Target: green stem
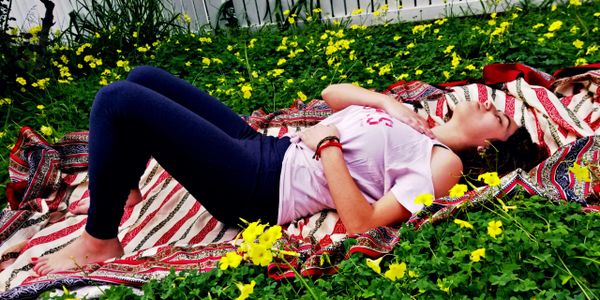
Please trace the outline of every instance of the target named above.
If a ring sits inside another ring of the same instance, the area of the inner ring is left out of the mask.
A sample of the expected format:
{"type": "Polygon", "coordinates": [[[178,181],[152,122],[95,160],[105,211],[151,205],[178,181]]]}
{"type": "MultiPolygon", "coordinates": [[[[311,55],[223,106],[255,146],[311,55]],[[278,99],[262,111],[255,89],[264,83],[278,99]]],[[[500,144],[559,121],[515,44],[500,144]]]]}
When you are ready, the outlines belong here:
{"type": "Polygon", "coordinates": [[[309,286],[300,273],[284,258],[282,258],[283,260],[290,268],[294,273],[295,275],[302,283],[307,289],[311,295],[313,299],[317,300],[319,299],[314,292],[309,286]]]}
{"type": "Polygon", "coordinates": [[[574,280],[586,297],[587,299],[591,299],[587,292],[586,294],[586,289],[589,291],[594,298],[597,298],[589,288],[582,286],[582,285],[576,276],[572,273],[568,267],[564,262],[556,250],[555,248],[554,251],[556,254],[556,255],[567,272],[574,280]]]}

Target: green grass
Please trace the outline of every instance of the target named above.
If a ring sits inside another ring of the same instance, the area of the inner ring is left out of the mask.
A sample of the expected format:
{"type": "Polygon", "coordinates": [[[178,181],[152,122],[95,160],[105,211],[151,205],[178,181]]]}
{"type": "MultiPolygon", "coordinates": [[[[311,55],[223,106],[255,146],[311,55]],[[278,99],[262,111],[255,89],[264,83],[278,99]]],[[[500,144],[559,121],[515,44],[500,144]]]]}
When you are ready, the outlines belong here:
{"type": "MultiPolygon", "coordinates": [[[[481,77],[481,67],[494,62],[518,62],[527,64],[548,72],[580,63],[600,61],[599,40],[600,3],[596,1],[579,6],[562,6],[554,11],[549,7],[527,7],[499,15],[494,19],[489,15],[447,19],[428,23],[402,23],[351,29],[341,24],[328,24],[312,21],[302,28],[294,26],[282,31],[275,27],[265,27],[253,32],[242,29],[213,33],[188,33],[162,38],[153,44],[134,45],[133,49],[149,46],[147,52],[121,50],[118,43],[110,43],[113,34],[109,29],[87,40],[90,45],[78,53],[79,45],[64,46],[56,44],[44,59],[28,46],[15,57],[14,72],[8,80],[6,93],[0,99],[11,98],[11,104],[0,105],[0,114],[3,118],[0,141],[0,189],[7,184],[8,149],[13,145],[18,129],[27,125],[39,130],[43,126],[51,128],[46,137],[53,142],[65,133],[88,129],[88,116],[95,93],[102,85],[125,77],[131,67],[141,64],[149,64],[164,68],[216,96],[238,113],[247,114],[260,107],[269,112],[288,106],[297,98],[319,98],[321,90],[331,83],[353,82],[365,87],[381,90],[400,79],[417,80],[433,83],[481,77]],[[45,90],[30,86],[36,80],[50,78],[45,90]],[[550,25],[561,20],[562,26],[553,32],[553,37],[547,36],[550,25]],[[28,83],[23,87],[14,80],[23,77],[28,83]],[[243,86],[252,87],[250,94],[242,93],[243,86]],[[505,30],[497,35],[491,35],[501,27],[504,22],[505,30]],[[573,43],[578,40],[584,43],[580,50],[573,43]],[[72,81],[60,84],[70,77],[72,81]]],[[[2,193],[0,203],[7,201],[2,193]]]]}
{"type": "MultiPolygon", "coordinates": [[[[8,150],[14,143],[18,130],[25,125],[40,130],[44,125],[48,141],[58,140],[64,133],[88,129],[89,112],[95,93],[103,84],[124,78],[132,66],[148,64],[164,68],[214,95],[239,113],[247,114],[260,107],[269,112],[288,106],[297,98],[318,98],[321,90],[331,83],[353,82],[365,87],[380,90],[401,79],[435,83],[480,77],[482,67],[493,62],[521,62],[548,72],[582,63],[600,61],[599,41],[600,1],[585,1],[581,6],[567,4],[554,10],[548,5],[539,8],[530,6],[500,14],[446,19],[434,22],[393,24],[351,29],[342,24],[327,24],[311,21],[305,27],[291,26],[284,30],[274,27],[265,27],[253,32],[243,29],[220,32],[178,33],[149,44],[145,53],[146,43],[123,51],[107,29],[85,40],[91,44],[78,54],[81,44],[55,46],[43,57],[31,47],[22,46],[30,40],[23,39],[13,65],[15,72],[8,75],[6,92],[0,99],[11,99],[0,106],[1,125],[0,144],[0,190],[8,183],[8,150]],[[50,78],[45,90],[31,86],[36,80],[50,78]],[[551,23],[562,21],[561,27],[550,32],[551,23]],[[28,83],[23,86],[16,82],[17,77],[23,77],[28,83]]],[[[244,266],[233,271],[186,274],[184,281],[176,274],[145,285],[146,298],[184,298],[196,295],[205,298],[228,298],[240,295],[234,282],[256,281],[254,296],[269,298],[309,298],[308,287],[319,297],[346,298],[407,298],[413,296],[444,298],[506,298],[510,296],[521,298],[600,298],[597,279],[599,256],[596,215],[583,215],[575,205],[555,206],[540,198],[506,200],[518,206],[517,210],[506,213],[496,208],[468,213],[460,217],[473,223],[475,230],[460,229],[453,223],[425,227],[417,232],[402,228],[403,241],[382,263],[382,269],[394,261],[403,262],[418,275],[393,282],[372,272],[358,255],[343,263],[337,275],[309,280],[307,287],[298,280],[277,282],[267,279],[263,268],[244,266]],[[485,234],[487,222],[502,219],[504,232],[500,238],[493,239],[485,234]],[[486,248],[486,256],[481,263],[470,262],[470,252],[481,247],[486,248]]],[[[107,293],[119,299],[130,292],[126,287],[117,287],[107,293]]],[[[0,193],[0,203],[6,203],[5,194],[0,193]]]]}

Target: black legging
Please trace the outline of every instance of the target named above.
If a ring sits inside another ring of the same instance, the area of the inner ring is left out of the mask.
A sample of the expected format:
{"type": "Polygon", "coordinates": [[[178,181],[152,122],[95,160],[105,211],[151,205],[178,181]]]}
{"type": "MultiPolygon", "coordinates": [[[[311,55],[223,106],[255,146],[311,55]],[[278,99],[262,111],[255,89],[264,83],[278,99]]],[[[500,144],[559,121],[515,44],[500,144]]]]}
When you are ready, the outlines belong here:
{"type": "Polygon", "coordinates": [[[284,153],[290,144],[289,138],[278,139],[258,133],[234,112],[215,98],[163,70],[147,66],[134,68],[125,81],[116,82],[104,87],[97,93],[90,116],[89,147],[89,187],[91,200],[86,228],[87,232],[96,238],[107,239],[117,237],[118,227],[129,191],[137,185],[151,155],[212,214],[219,220],[229,225],[240,224],[240,217],[250,221],[259,219],[276,225],[278,213],[279,177],[284,153]]]}

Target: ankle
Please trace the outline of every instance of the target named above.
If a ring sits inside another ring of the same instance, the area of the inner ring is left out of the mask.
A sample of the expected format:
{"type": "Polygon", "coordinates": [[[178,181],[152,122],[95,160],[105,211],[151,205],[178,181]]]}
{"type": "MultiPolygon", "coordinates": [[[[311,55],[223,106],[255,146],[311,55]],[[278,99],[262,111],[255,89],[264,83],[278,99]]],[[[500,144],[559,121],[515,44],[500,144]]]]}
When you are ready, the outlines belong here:
{"type": "Polygon", "coordinates": [[[84,231],[80,238],[86,245],[92,247],[92,248],[101,249],[112,246],[116,246],[121,247],[120,242],[118,238],[106,239],[100,239],[95,237],[91,235],[86,231],[84,231]]]}

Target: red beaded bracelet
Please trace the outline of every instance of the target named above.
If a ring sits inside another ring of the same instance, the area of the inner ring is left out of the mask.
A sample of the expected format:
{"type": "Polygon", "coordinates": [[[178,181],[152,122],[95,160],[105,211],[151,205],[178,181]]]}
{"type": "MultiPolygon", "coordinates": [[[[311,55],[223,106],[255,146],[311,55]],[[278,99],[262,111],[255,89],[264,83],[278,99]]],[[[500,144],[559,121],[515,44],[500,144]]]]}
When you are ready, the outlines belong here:
{"type": "Polygon", "coordinates": [[[312,157],[318,161],[321,155],[321,151],[326,148],[331,146],[338,147],[341,151],[342,149],[342,145],[340,142],[334,141],[329,141],[319,146],[315,152],[314,156],[312,157]]]}

